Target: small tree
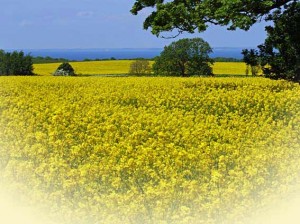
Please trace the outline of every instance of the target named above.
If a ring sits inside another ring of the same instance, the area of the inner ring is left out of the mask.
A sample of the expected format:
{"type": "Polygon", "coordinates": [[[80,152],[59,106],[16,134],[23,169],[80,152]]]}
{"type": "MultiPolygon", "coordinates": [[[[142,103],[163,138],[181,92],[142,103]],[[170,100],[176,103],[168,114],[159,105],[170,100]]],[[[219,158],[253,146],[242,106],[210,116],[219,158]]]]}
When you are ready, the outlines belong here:
{"type": "Polygon", "coordinates": [[[211,65],[213,64],[213,60],[209,56],[210,53],[212,53],[212,49],[207,42],[200,38],[196,38],[190,39],[186,38],[175,42],[173,42],[168,46],[166,46],[159,56],[155,58],[155,62],[153,68],[155,74],[165,76],[179,76],[184,77],[193,76],[209,76],[213,75],[211,65]]]}
{"type": "Polygon", "coordinates": [[[55,71],[53,75],[56,76],[74,76],[76,75],[74,70],[72,66],[67,62],[63,62],[65,63],[60,64],[56,71],[55,71]]]}
{"type": "Polygon", "coordinates": [[[250,50],[244,49],[242,52],[242,53],[244,56],[243,60],[246,64],[247,66],[246,71],[246,75],[250,74],[249,73],[249,67],[250,67],[252,75],[255,76],[257,75],[260,69],[260,59],[259,54],[257,50],[251,49],[250,50]]]}
{"type": "Polygon", "coordinates": [[[129,74],[133,75],[138,76],[146,75],[151,73],[151,69],[150,64],[148,60],[144,60],[140,59],[139,60],[133,61],[130,65],[130,67],[129,74]]]}

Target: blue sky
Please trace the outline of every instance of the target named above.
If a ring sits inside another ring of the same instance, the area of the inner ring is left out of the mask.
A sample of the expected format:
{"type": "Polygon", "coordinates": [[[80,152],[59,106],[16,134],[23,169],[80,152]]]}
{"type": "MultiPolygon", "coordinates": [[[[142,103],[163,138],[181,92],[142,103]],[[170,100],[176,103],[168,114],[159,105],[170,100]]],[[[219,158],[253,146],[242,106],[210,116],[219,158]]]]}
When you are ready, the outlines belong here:
{"type": "MultiPolygon", "coordinates": [[[[1,29],[0,42],[0,49],[67,49],[80,48],[84,49],[93,48],[159,48],[171,43],[174,39],[169,40],[158,38],[142,28],[143,21],[149,10],[145,10],[137,16],[133,16],[129,11],[135,0],[0,0],[0,25],[1,29]]],[[[187,37],[201,37],[208,41],[212,47],[254,47],[263,42],[265,38],[264,24],[256,24],[249,32],[241,31],[227,31],[224,27],[213,26],[203,33],[198,33],[191,35],[181,35],[180,38],[187,37]]]]}

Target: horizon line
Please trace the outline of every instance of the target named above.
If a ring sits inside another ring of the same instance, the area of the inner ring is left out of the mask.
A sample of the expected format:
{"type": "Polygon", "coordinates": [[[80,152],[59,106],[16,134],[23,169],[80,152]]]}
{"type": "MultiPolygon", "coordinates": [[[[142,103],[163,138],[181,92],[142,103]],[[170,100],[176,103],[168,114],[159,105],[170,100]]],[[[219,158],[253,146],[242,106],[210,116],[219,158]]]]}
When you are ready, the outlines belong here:
{"type": "MultiPolygon", "coordinates": [[[[120,48],[116,48],[110,47],[112,48],[0,48],[1,49],[6,51],[17,50],[21,51],[24,50],[28,51],[29,50],[37,51],[46,50],[71,50],[69,51],[76,50],[114,50],[145,50],[145,49],[149,50],[153,49],[154,50],[159,50],[165,48],[163,47],[148,47],[150,48],[144,47],[137,48],[131,47],[133,48],[128,47],[120,48]]],[[[243,47],[212,47],[212,49],[235,49],[250,48],[254,48],[249,46],[245,46],[243,47]]]]}

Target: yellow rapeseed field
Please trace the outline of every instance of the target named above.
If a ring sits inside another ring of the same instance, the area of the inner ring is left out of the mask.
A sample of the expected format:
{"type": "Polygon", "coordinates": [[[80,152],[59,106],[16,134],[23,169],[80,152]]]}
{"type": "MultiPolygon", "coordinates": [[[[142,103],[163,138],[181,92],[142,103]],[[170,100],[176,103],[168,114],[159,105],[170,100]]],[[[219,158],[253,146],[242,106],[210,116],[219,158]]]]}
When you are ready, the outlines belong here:
{"type": "MultiPolygon", "coordinates": [[[[127,60],[110,60],[108,61],[96,61],[76,62],[72,62],[70,63],[74,69],[77,74],[90,75],[96,75],[117,74],[127,74],[129,70],[130,64],[133,61],[127,60]]],[[[49,63],[47,64],[34,64],[34,73],[41,75],[52,75],[55,70],[57,69],[60,64],[61,63],[49,63]]]]}
{"type": "Polygon", "coordinates": [[[213,66],[213,73],[217,75],[223,75],[221,74],[230,75],[245,75],[246,73],[246,64],[242,62],[215,62],[213,66]]]}
{"type": "Polygon", "coordinates": [[[276,195],[283,194],[289,190],[289,184],[299,180],[300,162],[300,86],[283,81],[273,81],[261,78],[244,79],[232,78],[121,78],[85,77],[76,78],[68,77],[0,77],[0,181],[6,182],[8,190],[21,192],[27,203],[39,204],[49,211],[55,221],[69,224],[112,223],[132,224],[137,223],[181,223],[198,224],[241,223],[247,216],[252,214],[252,209],[262,207],[276,195]]]}
{"type": "MultiPolygon", "coordinates": [[[[111,61],[99,61],[77,62],[72,62],[70,63],[75,70],[76,73],[80,75],[96,75],[119,74],[127,74],[129,70],[130,64],[134,61],[130,60],[113,60],[111,61]]],[[[245,74],[246,68],[245,63],[239,62],[216,62],[213,67],[213,72],[218,75],[223,74],[237,75],[241,75],[245,74]]],[[[47,64],[34,64],[34,73],[41,75],[52,75],[53,73],[58,67],[61,63],[51,63],[47,64]]],[[[150,63],[153,64],[153,62],[150,63]]]]}

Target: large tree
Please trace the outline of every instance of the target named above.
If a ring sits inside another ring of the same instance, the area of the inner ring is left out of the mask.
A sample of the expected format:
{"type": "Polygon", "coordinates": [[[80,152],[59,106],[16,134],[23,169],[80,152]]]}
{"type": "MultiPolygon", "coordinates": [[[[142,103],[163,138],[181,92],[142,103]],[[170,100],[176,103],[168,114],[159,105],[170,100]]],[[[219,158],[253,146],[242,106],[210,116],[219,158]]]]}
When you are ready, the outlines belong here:
{"type": "Polygon", "coordinates": [[[258,58],[263,68],[264,74],[268,77],[274,79],[285,79],[296,82],[300,82],[300,13],[300,2],[291,5],[282,15],[280,12],[274,12],[270,19],[274,20],[274,26],[266,26],[267,36],[264,44],[258,46],[260,51],[257,58],[258,58]]]}
{"type": "Polygon", "coordinates": [[[300,44],[299,40],[300,36],[300,2],[296,2],[289,6],[282,14],[280,10],[275,11],[268,19],[272,20],[275,24],[266,27],[267,37],[264,43],[258,46],[259,51],[254,49],[248,50],[243,50],[245,64],[252,66],[251,68],[261,67],[265,76],[274,79],[284,79],[296,82],[300,82],[300,44]]]}
{"type": "MultiPolygon", "coordinates": [[[[263,45],[260,46],[261,61],[265,76],[278,79],[280,78],[295,81],[299,81],[299,70],[300,65],[299,40],[300,20],[299,13],[299,0],[261,0],[257,1],[247,0],[136,0],[132,8],[131,13],[136,14],[145,8],[152,7],[153,10],[144,22],[144,29],[151,28],[153,34],[160,36],[162,32],[167,32],[177,30],[179,34],[185,31],[193,34],[197,30],[200,32],[206,30],[208,26],[212,24],[216,25],[227,26],[229,30],[234,30],[237,28],[248,30],[253,24],[262,20],[274,21],[274,27],[270,26],[266,27],[268,37],[263,45]],[[269,68],[265,65],[268,64],[269,68]]],[[[243,51],[246,58],[250,55],[243,51]]]]}
{"type": "Polygon", "coordinates": [[[136,0],[132,8],[131,13],[136,14],[145,8],[152,7],[153,10],[144,22],[144,29],[152,28],[152,33],[158,36],[163,32],[176,30],[180,33],[186,31],[192,34],[196,29],[200,32],[205,30],[211,24],[228,26],[228,28],[233,30],[239,28],[247,30],[255,23],[267,17],[276,9],[287,7],[292,3],[298,0],[262,0],[258,1],[248,0],[136,0]]]}
{"type": "Polygon", "coordinates": [[[194,76],[208,76],[213,75],[211,66],[213,61],[209,56],[210,53],[212,53],[212,49],[207,42],[200,38],[196,38],[190,39],[186,38],[171,43],[169,46],[166,46],[159,56],[155,58],[155,62],[153,66],[154,73],[157,75],[168,76],[179,76],[183,77],[194,76]]]}

